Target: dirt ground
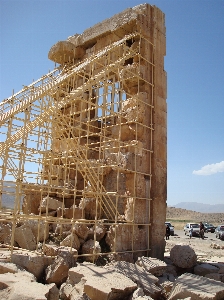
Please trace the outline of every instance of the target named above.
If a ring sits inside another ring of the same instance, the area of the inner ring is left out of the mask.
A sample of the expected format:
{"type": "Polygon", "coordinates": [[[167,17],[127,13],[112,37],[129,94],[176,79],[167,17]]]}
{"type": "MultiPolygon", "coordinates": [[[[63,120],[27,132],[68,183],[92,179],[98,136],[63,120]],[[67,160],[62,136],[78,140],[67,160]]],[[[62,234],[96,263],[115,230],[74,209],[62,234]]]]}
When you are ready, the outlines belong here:
{"type": "Polygon", "coordinates": [[[204,240],[203,240],[198,237],[193,237],[190,239],[188,235],[185,235],[183,230],[175,230],[175,234],[174,236],[170,236],[170,240],[166,240],[165,257],[169,256],[169,253],[172,247],[177,244],[183,244],[190,245],[195,251],[197,255],[199,261],[205,261],[224,262],[224,241],[220,240],[216,238],[214,233],[205,233],[205,237],[204,240]],[[213,244],[217,244],[222,249],[215,249],[213,244]]]}

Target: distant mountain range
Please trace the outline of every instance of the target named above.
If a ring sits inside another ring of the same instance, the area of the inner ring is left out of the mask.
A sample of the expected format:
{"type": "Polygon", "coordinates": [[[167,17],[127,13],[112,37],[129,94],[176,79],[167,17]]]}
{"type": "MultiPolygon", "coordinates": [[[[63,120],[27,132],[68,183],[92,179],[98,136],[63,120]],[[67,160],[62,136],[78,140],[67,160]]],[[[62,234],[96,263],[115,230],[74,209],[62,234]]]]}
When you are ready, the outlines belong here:
{"type": "Polygon", "coordinates": [[[175,205],[172,205],[172,207],[185,209],[194,211],[202,213],[224,213],[224,204],[208,204],[193,202],[182,202],[175,205]]]}

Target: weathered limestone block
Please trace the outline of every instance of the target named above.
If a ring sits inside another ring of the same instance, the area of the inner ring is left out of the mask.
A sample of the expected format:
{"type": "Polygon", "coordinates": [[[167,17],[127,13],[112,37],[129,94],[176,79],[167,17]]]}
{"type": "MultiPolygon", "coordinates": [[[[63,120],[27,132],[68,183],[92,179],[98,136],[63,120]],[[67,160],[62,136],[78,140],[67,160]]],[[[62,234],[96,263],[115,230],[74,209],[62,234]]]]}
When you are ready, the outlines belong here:
{"type": "Polygon", "coordinates": [[[143,223],[148,224],[149,222],[149,203],[147,200],[143,199],[139,199],[137,198],[135,199],[131,197],[127,197],[129,198],[126,198],[126,204],[124,213],[125,219],[126,221],[130,222],[134,221],[136,223],[143,223]]]}
{"type": "Polygon", "coordinates": [[[224,274],[214,273],[208,273],[210,274],[206,274],[205,277],[216,280],[216,281],[220,281],[224,283],[224,274]]]}
{"type": "Polygon", "coordinates": [[[81,219],[85,216],[83,212],[83,208],[82,210],[81,208],[76,206],[77,205],[74,205],[70,208],[66,208],[62,209],[61,207],[57,209],[57,217],[61,217],[63,216],[65,218],[70,219],[74,218],[75,219],[81,219]]]}
{"type": "Polygon", "coordinates": [[[168,297],[173,287],[173,282],[169,281],[166,277],[166,281],[165,279],[162,283],[160,280],[160,285],[163,289],[163,295],[164,293],[166,297],[165,299],[167,298],[168,300],[168,297]]]}
{"type": "Polygon", "coordinates": [[[69,270],[69,277],[66,283],[73,285],[75,289],[75,287],[82,282],[83,288],[81,295],[85,292],[88,297],[92,300],[96,300],[103,299],[107,300],[112,299],[125,299],[134,292],[137,286],[134,282],[122,274],[117,272],[113,270],[108,271],[107,269],[99,267],[93,264],[89,263],[83,263],[69,270]]]}
{"type": "Polygon", "coordinates": [[[45,285],[34,281],[36,280],[26,274],[28,272],[22,272],[14,274],[9,273],[0,275],[0,287],[1,285],[0,294],[0,298],[6,300],[13,300],[22,299],[27,300],[31,299],[36,300],[59,300],[59,291],[54,283],[45,285]]]}
{"type": "Polygon", "coordinates": [[[32,232],[31,228],[25,225],[22,225],[22,226],[15,228],[15,232],[14,239],[15,241],[19,246],[20,247],[24,249],[31,250],[35,250],[37,245],[35,237],[32,232]]]}
{"type": "Polygon", "coordinates": [[[74,197],[74,192],[70,191],[72,190],[66,187],[62,187],[64,188],[56,189],[57,193],[57,197],[63,201],[63,199],[67,200],[68,201],[70,199],[71,199],[71,202],[72,200],[72,204],[74,201],[75,200],[70,198],[73,198],[71,197],[74,197]]]}
{"type": "Polygon", "coordinates": [[[129,197],[127,198],[126,199],[126,203],[124,213],[125,220],[128,222],[130,222],[134,221],[135,214],[134,213],[134,198],[129,197]]]}
{"type": "Polygon", "coordinates": [[[48,54],[48,58],[53,61],[58,63],[61,64],[71,61],[74,59],[75,55],[74,56],[75,45],[68,41],[61,41],[59,42],[58,42],[54,45],[51,48],[48,54]]]}
{"type": "Polygon", "coordinates": [[[166,268],[166,273],[171,274],[175,277],[177,277],[177,267],[175,265],[171,265],[169,263],[166,268]]]}
{"type": "Polygon", "coordinates": [[[88,226],[87,225],[83,223],[75,222],[74,226],[73,227],[72,232],[76,234],[79,237],[84,240],[86,240],[88,236],[89,230],[88,226]]]}
{"type": "Polygon", "coordinates": [[[58,250],[58,257],[62,257],[65,261],[69,267],[69,268],[74,267],[77,259],[78,251],[76,249],[69,247],[59,247],[58,250]]]}
{"type": "Polygon", "coordinates": [[[143,198],[145,197],[146,189],[146,180],[144,176],[145,175],[140,174],[136,174],[136,176],[133,175],[135,174],[126,174],[126,188],[130,193],[131,196],[134,195],[139,198],[143,198]],[[134,190],[135,188],[136,186],[136,190],[134,190]]]}
{"type": "MultiPolygon", "coordinates": [[[[126,172],[129,166],[127,165],[128,161],[128,156],[131,154],[129,153],[116,152],[114,153],[108,152],[106,155],[106,162],[108,165],[112,165],[112,169],[116,170],[118,166],[123,169],[122,171],[126,172]]],[[[131,167],[130,170],[133,170],[133,167],[131,167]]]]}
{"type": "Polygon", "coordinates": [[[69,234],[68,233],[70,234],[71,232],[72,224],[57,224],[54,231],[56,235],[61,235],[65,237],[69,234]]]}
{"type": "Polygon", "coordinates": [[[43,216],[49,216],[56,217],[57,215],[57,211],[52,211],[44,213],[40,214],[43,216]]]}
{"type": "Polygon", "coordinates": [[[76,265],[75,264],[76,259],[74,256],[78,254],[77,250],[66,247],[59,247],[57,253],[58,251],[58,255],[53,264],[47,267],[46,270],[46,282],[49,283],[56,283],[57,286],[59,286],[66,281],[66,280],[68,276],[68,270],[76,265]]]}
{"type": "Polygon", "coordinates": [[[60,246],[71,247],[77,250],[79,250],[80,246],[80,242],[78,236],[74,233],[69,235],[60,243],[60,246]]]}
{"type": "Polygon", "coordinates": [[[141,258],[140,256],[136,262],[136,264],[140,266],[146,270],[147,271],[156,276],[162,276],[166,271],[167,264],[164,262],[160,260],[155,258],[147,257],[142,256],[141,258]]]}
{"type": "Polygon", "coordinates": [[[123,195],[125,195],[126,187],[126,175],[128,174],[120,173],[119,175],[119,179],[117,182],[117,171],[113,170],[111,170],[111,172],[104,178],[103,183],[103,184],[108,192],[111,192],[118,191],[118,194],[122,196],[117,198],[115,195],[110,195],[109,198],[110,196],[109,205],[106,200],[104,204],[103,202],[103,206],[105,206],[104,210],[105,211],[101,210],[103,213],[102,218],[110,218],[109,214],[108,213],[108,209],[110,212],[110,208],[111,204],[110,203],[116,204],[119,214],[122,215],[124,214],[124,199],[123,195]]]}
{"type": "Polygon", "coordinates": [[[23,200],[22,206],[22,210],[24,214],[29,214],[34,213],[32,214],[38,215],[39,213],[39,208],[41,200],[41,192],[39,191],[34,191],[34,190],[26,193],[26,195],[23,200]]]}
{"type": "Polygon", "coordinates": [[[0,223],[0,243],[9,244],[11,243],[11,236],[12,226],[10,224],[4,223],[0,223]]]}
{"type": "Polygon", "coordinates": [[[0,274],[9,273],[18,273],[21,269],[20,267],[12,263],[6,262],[0,262],[0,274]]]}
{"type": "Polygon", "coordinates": [[[79,206],[80,209],[84,209],[85,213],[84,217],[89,220],[95,220],[95,217],[97,214],[98,218],[99,219],[100,219],[102,215],[102,212],[100,210],[99,204],[97,208],[96,205],[96,200],[95,198],[87,197],[81,199],[79,206]]]}
{"type": "Polygon", "coordinates": [[[61,207],[62,207],[62,202],[58,200],[48,196],[43,198],[40,204],[39,211],[40,209],[41,213],[45,213],[47,210],[50,211],[54,211],[61,207]]]}
{"type": "Polygon", "coordinates": [[[123,252],[125,253],[114,253],[109,255],[111,261],[117,261],[115,262],[122,261],[128,262],[130,263],[134,263],[134,261],[133,254],[128,252],[123,252]]]}
{"type": "MultiPolygon", "coordinates": [[[[114,125],[111,129],[111,133],[114,138],[120,138],[121,141],[125,141],[134,140],[136,136],[136,125],[132,126],[131,124],[123,124],[121,125],[114,125]]],[[[139,130],[143,129],[142,128],[142,126],[137,126],[137,131],[139,136],[141,137],[143,132],[139,130]]]]}
{"type": "Polygon", "coordinates": [[[64,282],[65,282],[68,276],[68,273],[69,267],[65,260],[61,257],[57,257],[53,264],[47,267],[46,270],[46,282],[49,283],[54,283],[58,286],[59,286],[64,282]]]}
{"type": "Polygon", "coordinates": [[[56,256],[58,255],[58,251],[59,247],[55,245],[51,244],[53,245],[49,244],[45,244],[43,248],[43,253],[48,256],[56,256]]]}
{"type": "Polygon", "coordinates": [[[41,280],[44,274],[44,272],[45,268],[53,262],[53,258],[38,255],[34,253],[19,253],[13,252],[11,260],[12,262],[13,263],[23,268],[34,275],[38,280],[41,280]]]}
{"type": "Polygon", "coordinates": [[[39,240],[37,241],[43,242],[43,241],[48,239],[49,235],[49,224],[44,222],[44,221],[33,220],[29,220],[25,222],[25,225],[29,227],[32,231],[32,232],[35,237],[36,241],[39,240]]]}
{"type": "Polygon", "coordinates": [[[113,267],[117,272],[121,273],[129,278],[134,282],[138,284],[138,286],[142,288],[144,292],[145,295],[149,295],[155,299],[160,297],[162,290],[155,284],[158,284],[158,278],[151,274],[146,271],[145,269],[138,265],[122,261],[121,262],[117,262],[113,265],[112,269],[113,267]]]}
{"type": "Polygon", "coordinates": [[[174,283],[174,285],[169,297],[169,300],[173,300],[182,299],[189,297],[191,297],[190,299],[204,300],[205,299],[211,300],[214,299],[224,299],[224,283],[220,282],[200,276],[187,273],[186,273],[178,277],[174,283]]]}
{"type": "Polygon", "coordinates": [[[93,262],[97,260],[98,257],[100,252],[101,252],[101,248],[98,241],[96,241],[89,239],[91,240],[86,241],[82,246],[82,254],[87,254],[89,255],[85,256],[85,260],[89,262],[93,262]]]}
{"type": "Polygon", "coordinates": [[[77,46],[84,43],[88,43],[89,41],[98,40],[102,40],[98,38],[116,31],[120,29],[121,30],[120,34],[125,33],[123,33],[123,29],[127,32],[132,32],[134,24],[136,24],[136,20],[137,20],[139,15],[144,14],[142,15],[146,14],[147,10],[147,6],[146,4],[142,4],[131,8],[125,9],[124,11],[117,14],[110,18],[98,23],[92,27],[85,30],[81,35],[77,35],[77,34],[68,38],[68,40],[77,46]]]}
{"type": "Polygon", "coordinates": [[[134,292],[131,297],[131,300],[135,300],[136,298],[144,296],[144,293],[142,288],[137,288],[134,292]]]}
{"type": "Polygon", "coordinates": [[[139,93],[139,96],[138,94],[133,96],[133,97],[126,100],[127,101],[122,102],[122,110],[121,112],[123,117],[129,122],[137,122],[142,123],[146,122],[147,119],[146,116],[147,115],[149,111],[149,107],[146,103],[146,99],[147,95],[146,93],[139,93]]]}
{"type": "Polygon", "coordinates": [[[193,248],[188,245],[176,245],[171,249],[170,254],[170,258],[171,260],[174,264],[175,265],[181,268],[190,268],[196,265],[197,263],[197,256],[193,248]]]}
{"type": "Polygon", "coordinates": [[[105,236],[106,232],[106,228],[102,223],[98,223],[92,227],[89,228],[88,237],[88,239],[93,239],[94,241],[94,231],[96,235],[96,241],[98,241],[98,242],[105,236]]]}
{"type": "Polygon", "coordinates": [[[144,250],[147,248],[146,237],[146,229],[142,228],[143,229],[140,229],[136,226],[135,226],[119,224],[117,225],[112,225],[107,233],[106,242],[109,246],[112,251],[123,251],[132,250],[132,236],[134,241],[133,244],[134,250],[138,249],[139,250],[144,250]],[[116,242],[115,239],[115,233],[116,235],[116,242]]]}
{"type": "Polygon", "coordinates": [[[210,273],[218,273],[219,269],[219,268],[208,263],[203,263],[201,264],[200,264],[194,267],[194,274],[197,275],[204,276],[210,273]]]}
{"type": "MultiPolygon", "coordinates": [[[[67,283],[63,283],[60,287],[59,294],[60,299],[65,300],[65,299],[84,300],[82,292],[74,288],[74,286],[66,282],[67,283]]],[[[83,285],[82,288],[83,290],[83,285]]]]}
{"type": "Polygon", "coordinates": [[[55,190],[52,188],[49,192],[49,188],[48,186],[44,186],[37,184],[29,183],[31,184],[23,184],[22,189],[25,194],[25,196],[23,200],[22,209],[23,213],[25,214],[29,214],[34,213],[32,214],[38,215],[39,213],[39,208],[42,196],[45,196],[49,194],[50,197],[54,197],[55,195],[55,190]]]}

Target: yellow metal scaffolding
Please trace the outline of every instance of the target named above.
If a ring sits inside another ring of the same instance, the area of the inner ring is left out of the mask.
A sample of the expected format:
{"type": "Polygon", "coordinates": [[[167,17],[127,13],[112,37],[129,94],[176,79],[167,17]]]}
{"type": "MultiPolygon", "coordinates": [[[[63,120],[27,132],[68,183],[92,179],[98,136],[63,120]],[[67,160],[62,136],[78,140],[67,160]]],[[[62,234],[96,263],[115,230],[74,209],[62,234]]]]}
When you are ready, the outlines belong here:
{"type": "MultiPolygon", "coordinates": [[[[76,64],[70,62],[55,69],[15,94],[0,103],[0,114],[1,136],[0,150],[1,222],[12,224],[11,244],[7,245],[13,252],[15,229],[18,223],[27,220],[35,220],[50,224],[85,224],[91,227],[102,223],[108,228],[114,228],[114,248],[103,254],[122,252],[116,246],[117,233],[116,229],[119,224],[130,227],[132,234],[130,247],[124,251],[130,253],[149,251],[148,230],[150,223],[150,188],[153,129],[154,45],[138,33],[132,33],[76,64]],[[51,212],[47,204],[43,206],[43,200],[54,198],[61,202],[60,213],[51,212]],[[134,232],[144,227],[146,239],[143,247],[136,242],[134,232]],[[84,203],[90,199],[95,205],[87,215],[84,203]],[[139,178],[144,178],[146,183],[144,193],[139,192],[139,178]],[[143,203],[142,219],[135,216],[139,203],[143,203]],[[147,167],[141,167],[142,157],[146,158],[147,167]],[[76,208],[82,209],[82,214],[76,217],[76,208]],[[129,183],[123,188],[124,176],[129,183]],[[11,198],[13,209],[7,209],[11,198]],[[126,216],[128,204],[131,215],[126,216]],[[131,185],[131,191],[126,189],[131,185]],[[34,193],[36,198],[32,199],[34,193]]],[[[38,251],[38,239],[35,246],[38,251]]],[[[43,245],[49,241],[44,240],[43,245]]]]}

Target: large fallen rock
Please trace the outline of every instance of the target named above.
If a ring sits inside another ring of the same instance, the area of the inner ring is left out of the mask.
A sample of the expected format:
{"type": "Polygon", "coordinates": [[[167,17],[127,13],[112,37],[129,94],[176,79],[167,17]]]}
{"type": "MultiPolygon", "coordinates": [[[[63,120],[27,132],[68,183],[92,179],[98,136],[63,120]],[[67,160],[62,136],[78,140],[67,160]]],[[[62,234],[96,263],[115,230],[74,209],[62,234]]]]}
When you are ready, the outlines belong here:
{"type": "Polygon", "coordinates": [[[15,228],[15,232],[14,239],[15,241],[21,248],[29,250],[35,250],[37,246],[36,240],[30,227],[24,224],[22,226],[15,228]]]}
{"type": "Polygon", "coordinates": [[[96,241],[89,239],[91,240],[86,241],[82,246],[82,254],[85,254],[85,260],[89,262],[93,262],[96,261],[99,256],[99,253],[101,253],[101,247],[98,241],[96,241]]]}
{"type": "Polygon", "coordinates": [[[18,265],[34,275],[38,280],[39,281],[43,279],[45,268],[50,265],[53,263],[53,258],[45,256],[38,255],[30,252],[28,253],[22,252],[24,253],[18,253],[14,252],[11,258],[11,262],[17,265],[18,265]]]}
{"type": "Polygon", "coordinates": [[[38,300],[59,300],[59,291],[54,283],[47,285],[42,284],[35,281],[32,276],[31,276],[25,272],[19,272],[21,273],[11,274],[13,273],[0,274],[0,299],[9,300],[38,300]]]}
{"type": "MultiPolygon", "coordinates": [[[[145,270],[145,269],[138,265],[130,263],[124,261],[120,261],[113,264],[113,269],[118,272],[121,273],[132,280],[133,282],[137,283],[138,286],[141,287],[144,292],[145,295],[153,297],[155,299],[159,298],[161,294],[162,290],[155,284],[158,284],[159,279],[145,270]]],[[[111,269],[111,267],[108,268],[111,269]]]]}
{"type": "Polygon", "coordinates": [[[30,227],[34,236],[36,240],[36,241],[43,242],[43,241],[48,239],[49,235],[49,224],[46,222],[38,220],[29,220],[25,222],[26,226],[30,227]]]}
{"type": "Polygon", "coordinates": [[[86,240],[88,236],[89,230],[88,226],[85,224],[84,223],[82,224],[78,222],[75,222],[74,226],[72,231],[79,237],[84,240],[86,240]]]}
{"type": "Polygon", "coordinates": [[[197,256],[193,248],[188,245],[181,245],[177,244],[171,249],[170,254],[170,258],[174,265],[175,265],[181,268],[191,268],[197,264],[197,256]]]}
{"type": "Polygon", "coordinates": [[[162,274],[166,272],[167,264],[164,262],[156,258],[146,257],[142,256],[141,258],[140,256],[136,262],[136,264],[142,267],[146,270],[152,274],[156,276],[162,276],[162,274]]]}
{"type": "Polygon", "coordinates": [[[213,273],[218,273],[219,269],[219,268],[208,263],[204,263],[200,264],[194,267],[194,274],[196,275],[205,276],[206,274],[213,273]]]}
{"type": "Polygon", "coordinates": [[[12,228],[11,224],[4,223],[0,223],[0,243],[9,244],[10,244],[11,240],[11,236],[12,228]]]}
{"type": "Polygon", "coordinates": [[[57,200],[58,199],[56,199],[48,196],[43,198],[40,204],[39,211],[40,209],[41,213],[45,213],[46,211],[50,212],[51,211],[55,211],[63,205],[62,202],[57,200]]]}
{"type": "Polygon", "coordinates": [[[88,238],[89,239],[93,239],[94,241],[94,232],[96,236],[96,240],[99,241],[105,236],[106,232],[106,226],[105,228],[104,224],[99,223],[95,225],[89,229],[88,238]]]}
{"type": "Polygon", "coordinates": [[[224,283],[223,283],[210,279],[200,276],[187,273],[186,273],[177,278],[177,279],[174,284],[173,288],[168,299],[171,300],[183,299],[188,297],[192,300],[220,300],[224,299],[224,283]]]}
{"type": "Polygon", "coordinates": [[[9,273],[18,273],[22,268],[18,266],[15,264],[8,262],[0,262],[0,274],[9,273]]]}
{"type": "Polygon", "coordinates": [[[220,281],[224,283],[224,274],[214,273],[208,273],[210,274],[206,274],[205,277],[216,280],[216,281],[220,281]]]}
{"type": "Polygon", "coordinates": [[[54,263],[46,268],[46,282],[49,283],[56,283],[57,286],[59,286],[66,281],[66,280],[68,276],[68,271],[70,268],[75,266],[76,259],[75,257],[78,253],[76,249],[67,248],[63,247],[59,247],[57,251],[58,255],[55,260],[54,263]]]}
{"type": "Polygon", "coordinates": [[[69,267],[65,260],[61,257],[59,256],[52,265],[48,266],[46,269],[46,282],[49,283],[54,283],[58,286],[59,286],[64,282],[65,282],[68,276],[68,273],[69,267]]]}
{"type": "Polygon", "coordinates": [[[80,246],[80,242],[78,236],[74,233],[69,235],[60,243],[61,246],[70,247],[74,248],[75,249],[79,250],[80,246]]]}
{"type": "Polygon", "coordinates": [[[79,295],[82,296],[83,292],[92,300],[96,300],[123,299],[127,299],[129,295],[131,295],[137,287],[137,284],[122,274],[117,272],[114,270],[109,270],[105,268],[99,267],[93,264],[89,263],[83,263],[69,270],[69,276],[65,285],[63,285],[63,289],[66,290],[66,284],[67,286],[67,293],[69,293],[69,299],[77,299],[72,296],[77,296],[77,292],[79,289],[79,295]],[[70,289],[70,294],[68,291],[70,289]],[[73,288],[72,290],[71,285],[73,288]]]}

